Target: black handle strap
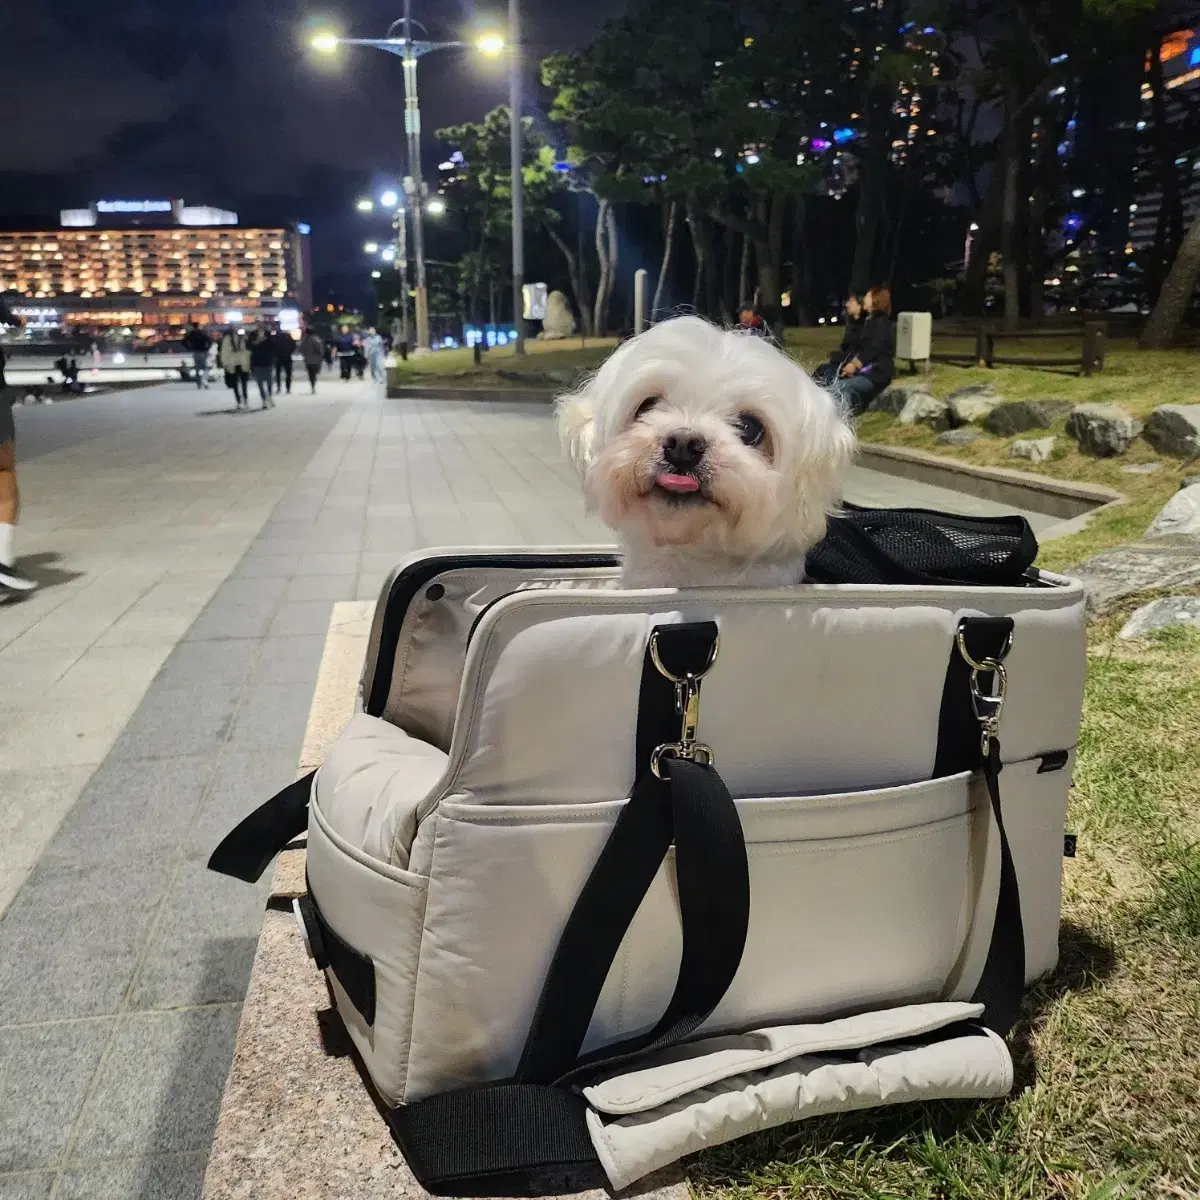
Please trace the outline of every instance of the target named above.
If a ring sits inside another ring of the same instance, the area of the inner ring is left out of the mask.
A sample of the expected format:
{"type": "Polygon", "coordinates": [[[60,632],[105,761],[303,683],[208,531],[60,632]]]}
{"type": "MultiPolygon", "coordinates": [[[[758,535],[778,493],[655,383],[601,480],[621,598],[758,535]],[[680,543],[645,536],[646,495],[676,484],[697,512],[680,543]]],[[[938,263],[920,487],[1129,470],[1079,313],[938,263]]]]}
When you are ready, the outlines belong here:
{"type": "MultiPolygon", "coordinates": [[[[549,1170],[590,1171],[597,1159],[586,1129],[584,1101],[568,1083],[689,1037],[723,998],[740,964],[749,922],[749,876],[744,839],[733,800],[715,769],[685,760],[666,760],[662,780],[647,767],[654,747],[679,737],[674,685],[657,671],[647,652],[643,667],[636,746],[639,778],[569,917],[549,970],[522,1058],[511,1082],[445,1093],[389,1111],[388,1120],[418,1180],[431,1191],[462,1196],[509,1187],[527,1191],[549,1170]],[[581,1058],[581,1047],[605,981],[628,928],[673,841],[684,945],[675,989],[660,1021],[648,1032],[581,1058]]],[[[661,661],[675,674],[703,672],[718,636],[714,623],[661,626],[656,631],[661,661]]]]}
{"type": "Polygon", "coordinates": [[[207,865],[209,870],[252,883],[258,881],[276,855],[292,840],[307,829],[309,799],[315,774],[315,769],[287,786],[241,821],[222,840],[211,855],[207,865]]]}

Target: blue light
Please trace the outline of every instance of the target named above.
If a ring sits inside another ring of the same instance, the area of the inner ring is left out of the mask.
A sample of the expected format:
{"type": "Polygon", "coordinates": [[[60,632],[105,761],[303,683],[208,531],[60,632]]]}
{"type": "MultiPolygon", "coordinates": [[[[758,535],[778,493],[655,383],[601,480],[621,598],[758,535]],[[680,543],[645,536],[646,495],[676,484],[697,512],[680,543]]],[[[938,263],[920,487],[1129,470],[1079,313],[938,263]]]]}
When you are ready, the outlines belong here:
{"type": "Polygon", "coordinates": [[[832,136],[835,143],[841,144],[853,139],[856,135],[855,131],[851,128],[846,127],[833,130],[832,136]]]}
{"type": "Polygon", "coordinates": [[[1193,67],[1200,66],[1200,47],[1194,47],[1191,51],[1189,56],[1188,65],[1193,67]]]}
{"type": "Polygon", "coordinates": [[[931,26],[925,26],[922,32],[926,35],[933,35],[936,31],[935,27],[931,26]]]}
{"type": "Polygon", "coordinates": [[[297,223],[297,232],[301,235],[307,236],[311,234],[311,225],[307,223],[297,223]]]}
{"type": "Polygon", "coordinates": [[[1064,221],[1064,227],[1071,230],[1078,230],[1082,224],[1082,217],[1077,214],[1069,214],[1064,221]]]}
{"type": "Polygon", "coordinates": [[[568,173],[572,168],[572,163],[565,161],[558,161],[554,163],[554,171],[561,173],[568,173]]]}

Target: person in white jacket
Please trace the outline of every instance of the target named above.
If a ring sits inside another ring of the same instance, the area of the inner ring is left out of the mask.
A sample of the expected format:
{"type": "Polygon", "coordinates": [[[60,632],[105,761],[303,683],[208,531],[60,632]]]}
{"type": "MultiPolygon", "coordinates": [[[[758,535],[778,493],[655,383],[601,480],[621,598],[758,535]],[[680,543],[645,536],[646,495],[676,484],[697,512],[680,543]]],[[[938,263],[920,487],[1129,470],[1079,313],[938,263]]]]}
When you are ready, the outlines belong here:
{"type": "Polygon", "coordinates": [[[248,386],[250,378],[251,355],[244,330],[236,327],[230,327],[222,338],[218,354],[218,362],[225,374],[227,386],[234,390],[236,405],[239,410],[248,409],[248,386]]]}

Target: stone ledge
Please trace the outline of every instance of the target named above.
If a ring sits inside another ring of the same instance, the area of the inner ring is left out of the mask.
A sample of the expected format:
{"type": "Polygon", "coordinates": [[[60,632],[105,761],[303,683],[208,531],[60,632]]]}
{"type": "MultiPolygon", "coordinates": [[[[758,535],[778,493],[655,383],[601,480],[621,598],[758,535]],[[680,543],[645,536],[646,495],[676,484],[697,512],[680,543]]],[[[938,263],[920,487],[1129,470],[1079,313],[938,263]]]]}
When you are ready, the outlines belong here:
{"type": "Polygon", "coordinates": [[[1066,519],[1094,513],[1111,504],[1125,503],[1121,493],[1103,486],[1056,479],[1006,468],[982,466],[914,449],[869,443],[859,445],[858,465],[885,473],[939,486],[981,498],[1066,519]]]}
{"type": "Polygon", "coordinates": [[[480,402],[487,403],[552,404],[557,395],[568,390],[565,386],[559,389],[531,387],[476,387],[447,384],[393,384],[389,382],[386,395],[390,399],[401,398],[480,402]]]}
{"type": "MultiPolygon", "coordinates": [[[[277,861],[203,1188],[203,1200],[431,1200],[399,1152],[350,1052],[341,1022],[330,1015],[330,998],[323,978],[306,954],[290,903],[305,891],[305,851],[285,851],[277,861]]],[[[367,647],[373,602],[335,604],[316,687],[300,763],[301,774],[319,763],[353,712],[356,687],[367,647]]],[[[653,1200],[688,1200],[689,1192],[678,1166],[641,1181],[630,1193],[653,1200]]],[[[605,1189],[572,1192],[576,1200],[608,1200],[605,1189]]]]}

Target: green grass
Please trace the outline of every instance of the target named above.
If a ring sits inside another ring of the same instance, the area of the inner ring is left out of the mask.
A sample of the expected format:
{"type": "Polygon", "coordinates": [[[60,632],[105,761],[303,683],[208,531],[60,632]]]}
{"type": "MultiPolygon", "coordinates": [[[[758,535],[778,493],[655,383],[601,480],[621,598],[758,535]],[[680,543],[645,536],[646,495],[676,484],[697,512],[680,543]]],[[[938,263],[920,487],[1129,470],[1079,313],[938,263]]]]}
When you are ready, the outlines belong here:
{"type": "Polygon", "coordinates": [[[484,387],[521,386],[521,380],[506,379],[500,372],[517,372],[531,376],[533,384],[545,382],[539,377],[551,372],[575,372],[593,370],[609,355],[617,343],[615,338],[581,340],[573,338],[548,342],[528,341],[525,361],[518,360],[512,347],[499,347],[485,352],[478,368],[474,366],[473,351],[465,349],[441,350],[404,361],[396,360],[395,377],[400,384],[445,383],[452,381],[458,384],[484,387]]]}
{"type": "Polygon", "coordinates": [[[1114,639],[1130,605],[1091,627],[1085,715],[1070,807],[1070,827],[1079,833],[1079,855],[1066,861],[1060,967],[1028,995],[1023,1018],[1011,1038],[1018,1082],[1011,1098],[983,1104],[939,1103],[807,1121],[709,1152],[688,1163],[692,1193],[700,1200],[1086,1200],[1200,1196],[1200,750],[1200,632],[1178,627],[1129,644],[1114,639]]]}

